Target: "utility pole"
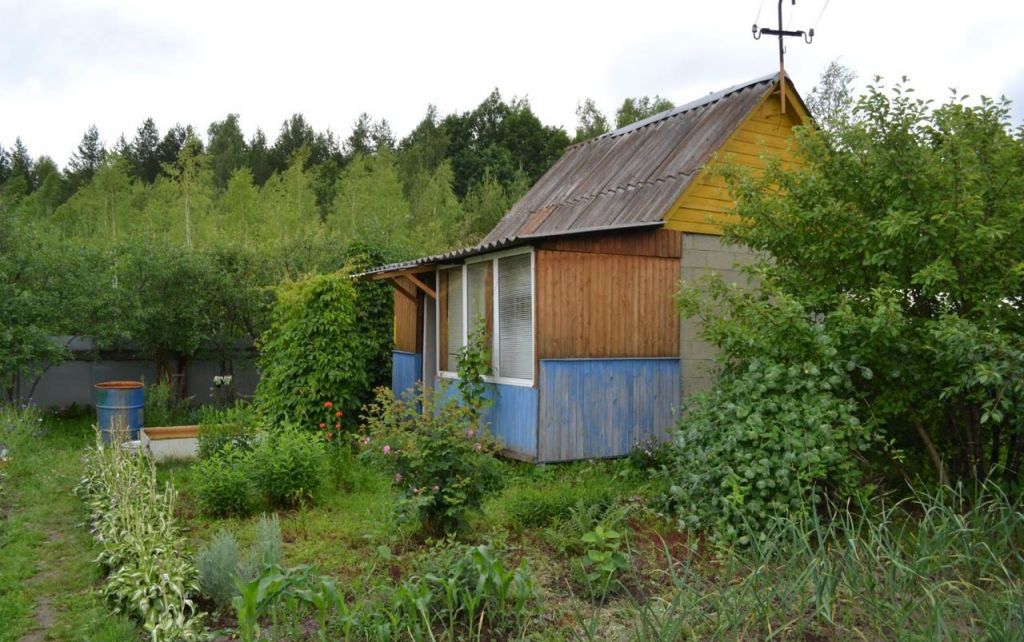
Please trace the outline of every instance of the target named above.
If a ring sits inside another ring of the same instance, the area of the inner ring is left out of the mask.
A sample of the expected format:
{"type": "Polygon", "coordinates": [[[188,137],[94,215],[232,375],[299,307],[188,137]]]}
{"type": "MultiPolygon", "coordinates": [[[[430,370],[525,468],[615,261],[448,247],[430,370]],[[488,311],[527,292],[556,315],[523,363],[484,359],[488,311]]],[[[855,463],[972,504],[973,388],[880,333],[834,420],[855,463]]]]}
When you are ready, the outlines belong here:
{"type": "MultiPolygon", "coordinates": [[[[779,63],[779,83],[781,111],[784,115],[786,110],[785,93],[785,77],[784,58],[785,50],[784,37],[802,37],[808,45],[812,42],[814,35],[813,27],[807,32],[800,30],[784,30],[782,12],[783,0],[778,0],[778,28],[774,29],[763,27],[759,28],[756,22],[752,28],[752,34],[755,40],[759,40],[762,35],[778,35],[779,63]]],[[[797,0],[791,0],[793,6],[797,0]]]]}

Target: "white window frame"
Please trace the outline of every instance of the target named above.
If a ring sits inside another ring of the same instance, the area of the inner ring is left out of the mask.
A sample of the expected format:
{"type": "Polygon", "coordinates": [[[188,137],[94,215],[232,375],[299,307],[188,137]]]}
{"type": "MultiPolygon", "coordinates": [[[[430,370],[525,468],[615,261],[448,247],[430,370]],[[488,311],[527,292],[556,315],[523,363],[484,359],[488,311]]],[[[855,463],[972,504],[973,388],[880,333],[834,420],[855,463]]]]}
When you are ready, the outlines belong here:
{"type": "MultiPolygon", "coordinates": [[[[442,270],[462,269],[462,346],[466,345],[468,338],[468,282],[468,265],[486,262],[492,262],[492,314],[494,330],[491,339],[491,352],[494,372],[500,372],[499,330],[499,266],[498,259],[528,254],[530,258],[530,288],[532,348],[535,373],[536,348],[536,255],[532,246],[501,251],[467,258],[462,266],[438,266],[438,275],[442,270]]],[[[437,376],[444,379],[458,379],[457,373],[443,369],[447,361],[447,355],[440,355],[440,340],[441,332],[447,332],[447,328],[441,328],[440,317],[440,304],[435,308],[436,324],[436,332],[435,343],[438,367],[437,376]]],[[[534,377],[526,378],[505,377],[494,375],[484,375],[483,380],[489,383],[503,384],[524,387],[534,387],[534,377]]]]}

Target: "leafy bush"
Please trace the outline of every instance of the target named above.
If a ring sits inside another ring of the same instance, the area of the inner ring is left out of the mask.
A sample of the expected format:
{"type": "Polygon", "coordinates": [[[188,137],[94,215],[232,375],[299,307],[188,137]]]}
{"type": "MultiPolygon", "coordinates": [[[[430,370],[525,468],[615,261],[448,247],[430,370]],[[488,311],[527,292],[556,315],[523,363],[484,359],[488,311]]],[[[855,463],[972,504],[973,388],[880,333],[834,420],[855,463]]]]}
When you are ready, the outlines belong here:
{"type": "Polygon", "coordinates": [[[205,546],[198,551],[196,558],[200,590],[219,607],[229,605],[233,596],[237,593],[235,582],[238,576],[239,564],[239,550],[235,537],[226,531],[221,531],[205,546]]]}
{"type": "Polygon", "coordinates": [[[193,488],[199,508],[206,514],[216,516],[226,516],[230,515],[245,516],[252,512],[255,505],[255,475],[253,459],[253,453],[235,447],[233,443],[228,442],[215,454],[197,463],[193,470],[193,488]]]}
{"type": "Polygon", "coordinates": [[[675,440],[676,457],[668,470],[671,500],[680,518],[680,527],[711,529],[716,537],[748,544],[750,531],[763,539],[765,526],[776,517],[805,513],[827,493],[846,498],[863,490],[856,455],[871,443],[870,429],[855,416],[855,403],[838,398],[832,391],[844,385],[844,376],[837,372],[821,372],[814,365],[788,366],[752,360],[744,372],[725,372],[710,392],[700,397],[683,420],[675,440]]]}
{"type": "Polygon", "coordinates": [[[194,417],[194,412],[191,407],[189,399],[178,398],[170,381],[166,379],[162,379],[156,382],[146,385],[144,392],[144,422],[147,427],[159,427],[179,425],[190,423],[194,417]]]}
{"type": "Polygon", "coordinates": [[[236,449],[251,450],[256,434],[257,420],[252,406],[240,402],[226,408],[220,408],[213,406],[203,406],[200,415],[198,435],[198,454],[200,459],[207,459],[221,450],[226,444],[231,443],[236,449]]]}
{"type": "Polygon", "coordinates": [[[401,491],[400,509],[408,515],[416,517],[427,531],[432,533],[453,532],[464,526],[467,511],[478,509],[486,494],[498,481],[498,464],[493,455],[501,446],[486,430],[473,423],[473,411],[445,396],[445,389],[430,393],[420,387],[415,395],[397,399],[388,388],[378,388],[375,402],[367,408],[365,419],[369,434],[363,441],[362,458],[391,470],[394,486],[401,491]]]}
{"type": "Polygon", "coordinates": [[[324,482],[326,470],[326,454],[323,436],[296,429],[284,428],[267,434],[252,454],[257,485],[273,507],[290,508],[313,499],[324,482]]]}
{"type": "Polygon", "coordinates": [[[202,638],[201,618],[190,596],[198,592],[197,573],[188,556],[183,554],[184,543],[174,518],[175,489],[167,484],[162,492],[158,490],[155,468],[150,460],[119,447],[104,448],[97,432],[97,445],[87,453],[83,476],[75,491],[85,502],[90,512],[91,529],[102,550],[97,560],[109,571],[102,593],[115,605],[115,611],[131,614],[138,618],[153,640],[197,640],[202,638]]]}
{"type": "Polygon", "coordinates": [[[586,585],[591,596],[603,600],[613,589],[612,584],[617,575],[630,568],[628,558],[621,552],[622,536],[618,531],[598,525],[595,529],[583,535],[581,541],[586,548],[586,556],[582,561],[581,565],[585,572],[586,585]]]}
{"type": "Polygon", "coordinates": [[[340,410],[358,408],[360,393],[368,386],[367,361],[371,358],[375,343],[358,332],[356,290],[347,274],[335,273],[310,277],[299,281],[286,281],[278,288],[271,326],[259,340],[260,356],[258,364],[262,376],[256,391],[259,408],[272,425],[287,424],[313,428],[322,421],[316,404],[332,399],[340,410]]]}
{"type": "Polygon", "coordinates": [[[668,465],[672,457],[673,450],[670,442],[652,437],[638,443],[632,448],[628,457],[629,463],[633,469],[639,472],[658,471],[668,465]]]}

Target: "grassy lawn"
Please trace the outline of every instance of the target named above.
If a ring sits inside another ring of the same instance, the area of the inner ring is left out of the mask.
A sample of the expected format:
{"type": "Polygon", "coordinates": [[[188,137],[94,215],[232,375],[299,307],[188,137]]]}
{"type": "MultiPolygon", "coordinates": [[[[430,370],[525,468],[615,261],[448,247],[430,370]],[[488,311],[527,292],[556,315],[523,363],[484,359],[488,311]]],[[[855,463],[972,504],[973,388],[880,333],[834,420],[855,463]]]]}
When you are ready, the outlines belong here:
{"type": "Polygon", "coordinates": [[[5,477],[0,485],[0,603],[0,640],[49,640],[122,641],[139,637],[139,630],[127,619],[112,614],[95,591],[101,581],[99,568],[93,561],[99,549],[83,523],[86,517],[82,504],[71,492],[78,480],[81,469],[82,450],[94,438],[89,419],[78,421],[57,421],[46,419],[45,434],[36,446],[13,454],[1,471],[5,477]]]}

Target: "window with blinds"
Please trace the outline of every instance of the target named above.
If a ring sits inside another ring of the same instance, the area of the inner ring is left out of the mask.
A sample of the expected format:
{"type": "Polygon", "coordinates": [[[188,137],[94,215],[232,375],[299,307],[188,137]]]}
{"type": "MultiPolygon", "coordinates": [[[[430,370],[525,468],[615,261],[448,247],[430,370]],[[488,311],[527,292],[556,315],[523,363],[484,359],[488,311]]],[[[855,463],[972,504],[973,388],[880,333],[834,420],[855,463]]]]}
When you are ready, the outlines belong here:
{"type": "Polygon", "coordinates": [[[463,324],[464,320],[463,299],[463,269],[459,268],[446,270],[447,277],[446,328],[446,355],[444,355],[444,369],[450,372],[456,372],[458,361],[458,353],[464,344],[463,324]]]}
{"type": "Polygon", "coordinates": [[[531,282],[531,256],[526,254],[497,259],[498,288],[498,375],[502,377],[525,379],[533,379],[533,338],[531,282]]]}

